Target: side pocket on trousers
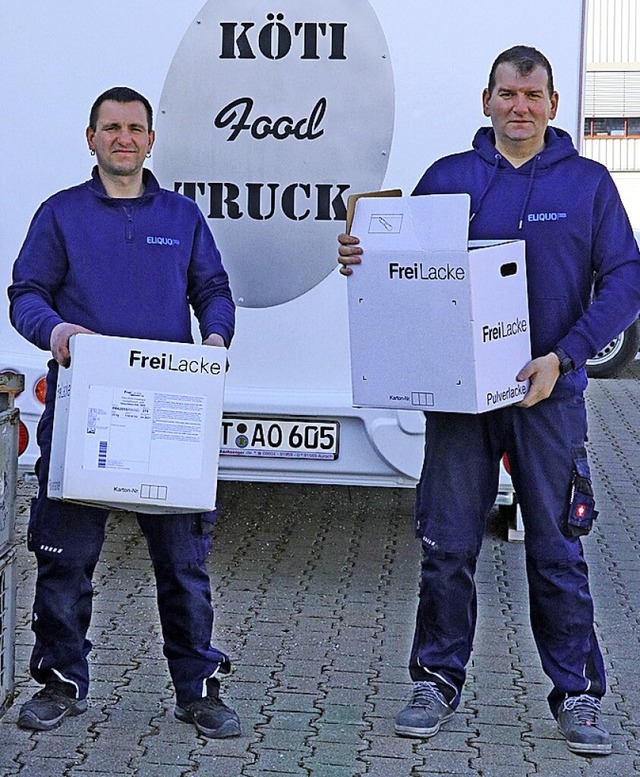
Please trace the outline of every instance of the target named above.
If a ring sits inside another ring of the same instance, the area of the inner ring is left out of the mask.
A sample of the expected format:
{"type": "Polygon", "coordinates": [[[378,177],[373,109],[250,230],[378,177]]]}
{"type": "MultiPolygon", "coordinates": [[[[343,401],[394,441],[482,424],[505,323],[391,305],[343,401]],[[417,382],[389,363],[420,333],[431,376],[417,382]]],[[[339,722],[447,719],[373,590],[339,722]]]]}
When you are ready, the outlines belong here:
{"type": "Polygon", "coordinates": [[[572,496],[564,530],[565,535],[574,539],[587,534],[591,531],[594,522],[598,516],[598,512],[595,508],[595,503],[590,470],[587,458],[587,453],[584,447],[573,449],[574,469],[572,488],[572,496]]]}
{"type": "Polygon", "coordinates": [[[197,532],[202,536],[210,538],[214,531],[218,516],[216,510],[209,512],[205,512],[198,514],[197,520],[197,532]]]}

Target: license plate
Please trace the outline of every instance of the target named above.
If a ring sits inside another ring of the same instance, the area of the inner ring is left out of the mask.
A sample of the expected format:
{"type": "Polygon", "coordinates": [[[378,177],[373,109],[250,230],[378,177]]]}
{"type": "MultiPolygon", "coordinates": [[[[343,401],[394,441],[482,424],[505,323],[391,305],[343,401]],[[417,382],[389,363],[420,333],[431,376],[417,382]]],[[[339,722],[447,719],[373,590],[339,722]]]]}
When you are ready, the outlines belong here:
{"type": "Polygon", "coordinates": [[[220,455],[333,460],[338,459],[339,441],[339,423],[334,421],[309,419],[257,418],[224,415],[222,424],[220,455]]]}

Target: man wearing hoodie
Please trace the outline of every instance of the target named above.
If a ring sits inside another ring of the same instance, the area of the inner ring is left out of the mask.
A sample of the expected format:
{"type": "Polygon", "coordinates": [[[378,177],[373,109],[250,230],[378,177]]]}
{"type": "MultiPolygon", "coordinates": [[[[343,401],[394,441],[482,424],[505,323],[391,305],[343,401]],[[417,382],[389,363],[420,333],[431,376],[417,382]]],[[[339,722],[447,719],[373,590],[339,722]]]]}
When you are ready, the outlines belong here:
{"type": "MultiPolygon", "coordinates": [[[[593,606],[581,541],[596,515],[585,446],[587,423],[583,394],[587,381],[584,363],[637,317],[640,306],[640,257],[629,222],[611,177],[602,165],[579,156],[567,132],[548,125],[559,108],[551,66],[544,55],[529,46],[516,46],[497,56],[481,101],[492,126],[477,131],[472,150],[438,159],[425,173],[414,190],[415,195],[467,192],[471,197],[470,239],[525,239],[532,359],[516,377],[531,384],[527,394],[519,404],[479,415],[427,412],[425,457],[416,500],[416,527],[423,551],[420,595],[409,669],[414,685],[410,703],[397,714],[395,729],[400,736],[426,738],[436,734],[442,723],[450,719],[459,703],[476,625],[475,569],[487,518],[496,498],[501,456],[508,453],[513,481],[522,509],[532,629],[544,671],[553,683],[548,702],[571,751],[586,755],[611,753],[611,738],[601,718],[601,699],[606,690],[605,669],[594,629],[593,606]]],[[[339,236],[341,272],[348,276],[362,259],[358,237],[339,236]]]]}

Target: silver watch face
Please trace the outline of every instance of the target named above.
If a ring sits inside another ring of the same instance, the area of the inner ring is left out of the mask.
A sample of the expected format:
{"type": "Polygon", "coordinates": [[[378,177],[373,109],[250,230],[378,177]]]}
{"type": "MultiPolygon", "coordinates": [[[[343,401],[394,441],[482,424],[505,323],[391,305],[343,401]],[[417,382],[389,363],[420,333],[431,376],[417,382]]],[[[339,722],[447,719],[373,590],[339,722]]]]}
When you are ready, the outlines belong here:
{"type": "Polygon", "coordinates": [[[157,139],[154,149],[154,170],[163,187],[186,194],[199,204],[220,248],[237,304],[260,309],[293,300],[318,285],[337,265],[337,235],[344,230],[345,207],[349,194],[381,189],[385,177],[393,133],[395,105],[394,79],[386,38],[369,0],[317,0],[312,3],[284,0],[271,7],[255,0],[208,0],[183,36],[166,76],[157,117],[157,139]]]}

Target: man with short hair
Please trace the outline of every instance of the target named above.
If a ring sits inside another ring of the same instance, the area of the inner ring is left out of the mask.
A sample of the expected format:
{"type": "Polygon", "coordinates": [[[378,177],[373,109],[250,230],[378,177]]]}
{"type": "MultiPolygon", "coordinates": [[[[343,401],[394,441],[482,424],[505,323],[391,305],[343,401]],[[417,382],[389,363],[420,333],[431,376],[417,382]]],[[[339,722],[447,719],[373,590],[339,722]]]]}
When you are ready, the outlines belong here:
{"type": "MultiPolygon", "coordinates": [[[[584,363],[636,318],[640,309],[640,253],[612,178],[602,165],[579,156],[566,132],[548,124],[556,115],[559,100],[548,58],[530,46],[516,46],[497,56],[482,96],[483,111],[492,124],[477,131],[472,150],[439,159],[425,173],[413,192],[417,195],[467,192],[471,197],[470,239],[525,239],[532,357],[516,378],[531,384],[521,403],[478,415],[427,412],[425,457],[416,500],[416,532],[422,543],[422,574],[417,617],[409,668],[414,685],[410,702],[395,718],[397,735],[426,738],[435,735],[458,706],[471,653],[477,615],[474,573],[487,518],[497,495],[500,460],[506,451],[523,515],[532,630],[544,670],[553,685],[548,702],[571,751],[583,754],[610,754],[611,737],[602,722],[600,701],[606,688],[604,664],[594,629],[593,606],[580,537],[588,532],[595,515],[585,443],[587,423],[583,393],[587,383],[584,363]]],[[[358,237],[339,236],[341,272],[348,276],[362,259],[358,237]]]]}
{"type": "MultiPolygon", "coordinates": [[[[45,687],[21,707],[17,724],[30,729],[49,730],[87,709],[90,642],[86,639],[92,611],[92,577],[104,540],[107,510],[47,499],[47,489],[56,384],[59,369],[70,364],[69,339],[78,332],[187,343],[191,343],[191,307],[198,321],[204,345],[229,346],[234,332],[235,308],[218,249],[201,212],[189,198],[161,188],[152,173],[142,167],[153,146],[152,110],[147,98],[127,87],[113,87],[99,96],[92,107],[85,139],[97,162],[89,181],[51,196],[36,212],[13,270],[13,282],[9,289],[11,323],[29,341],[52,354],[47,379],[46,406],[37,430],[41,456],[37,465],[39,490],[33,502],[28,529],[28,545],[38,562],[32,627],[36,637],[30,664],[31,675],[45,687]],[[170,233],[171,246],[147,238],[170,233]]],[[[230,659],[211,644],[213,613],[206,562],[215,513],[137,515],[154,567],[165,654],[176,693],[176,718],[193,724],[206,737],[227,737],[240,735],[239,717],[219,699],[219,677],[230,672],[230,659]]]]}

